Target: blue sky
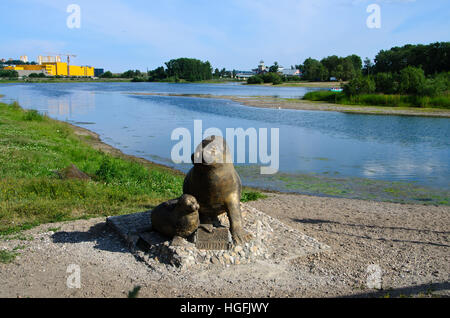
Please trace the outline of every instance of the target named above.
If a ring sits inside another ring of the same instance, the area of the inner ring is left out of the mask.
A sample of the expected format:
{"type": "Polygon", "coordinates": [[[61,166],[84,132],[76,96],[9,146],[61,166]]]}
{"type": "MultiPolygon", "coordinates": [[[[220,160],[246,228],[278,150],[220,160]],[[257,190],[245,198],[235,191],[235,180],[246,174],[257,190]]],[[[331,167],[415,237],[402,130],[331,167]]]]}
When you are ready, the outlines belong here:
{"type": "Polygon", "coordinates": [[[0,23],[0,58],[17,58],[22,54],[35,61],[37,56],[53,52],[78,54],[72,63],[80,65],[91,65],[119,72],[129,69],[152,69],[173,58],[192,57],[210,61],[213,67],[244,70],[253,69],[262,58],[269,66],[275,61],[286,67],[303,62],[306,57],[320,58],[334,54],[342,56],[353,54],[373,58],[379,50],[411,43],[429,43],[439,41],[449,41],[450,27],[450,1],[445,0],[240,0],[70,0],[1,0],[0,5],[2,16],[0,23]],[[366,26],[367,6],[373,2],[381,6],[381,29],[370,29],[366,26]],[[68,4],[78,4],[81,9],[81,29],[70,29],[65,24],[69,15],[66,11],[68,4]]]}

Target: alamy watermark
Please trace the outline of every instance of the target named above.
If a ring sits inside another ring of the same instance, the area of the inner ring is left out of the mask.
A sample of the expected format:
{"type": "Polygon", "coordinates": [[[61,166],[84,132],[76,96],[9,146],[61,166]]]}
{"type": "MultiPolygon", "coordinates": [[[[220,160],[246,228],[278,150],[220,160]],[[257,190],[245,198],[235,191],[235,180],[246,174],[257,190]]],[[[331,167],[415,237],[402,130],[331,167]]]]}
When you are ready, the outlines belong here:
{"type": "Polygon", "coordinates": [[[66,273],[70,274],[67,279],[66,282],[67,288],[71,289],[76,288],[78,289],[81,288],[81,270],[79,265],[74,264],[70,264],[67,268],[66,273]]]}
{"type": "Polygon", "coordinates": [[[367,287],[371,289],[375,289],[379,290],[382,289],[382,270],[380,266],[375,264],[372,264],[368,266],[366,271],[368,275],[367,278],[366,283],[367,287]]]}
{"type": "Polygon", "coordinates": [[[371,14],[367,17],[366,23],[367,27],[371,29],[375,29],[373,28],[380,29],[381,27],[381,9],[380,5],[376,4],[371,4],[367,7],[366,12],[371,14]]]}
{"type": "Polygon", "coordinates": [[[66,24],[69,29],[79,28],[77,29],[81,28],[81,9],[79,5],[75,4],[71,4],[67,6],[66,12],[71,14],[67,17],[66,24]]]}
{"type": "MultiPolygon", "coordinates": [[[[274,174],[278,172],[279,166],[279,128],[270,128],[270,155],[268,151],[268,128],[259,128],[258,130],[252,127],[245,130],[242,128],[226,128],[225,137],[219,128],[212,127],[207,129],[203,132],[203,125],[202,120],[194,120],[194,145],[200,145],[204,139],[210,136],[219,136],[224,138],[229,147],[229,155],[223,156],[227,162],[220,163],[234,163],[235,153],[237,158],[236,163],[247,163],[254,164],[261,163],[260,174],[274,174]],[[247,148],[248,150],[248,162],[246,160],[247,148]]],[[[199,157],[191,158],[192,150],[192,138],[190,130],[184,127],[180,127],[173,130],[171,136],[171,140],[180,141],[174,145],[171,152],[171,158],[174,163],[190,163],[193,159],[195,163],[201,163],[203,158],[199,157]]]]}

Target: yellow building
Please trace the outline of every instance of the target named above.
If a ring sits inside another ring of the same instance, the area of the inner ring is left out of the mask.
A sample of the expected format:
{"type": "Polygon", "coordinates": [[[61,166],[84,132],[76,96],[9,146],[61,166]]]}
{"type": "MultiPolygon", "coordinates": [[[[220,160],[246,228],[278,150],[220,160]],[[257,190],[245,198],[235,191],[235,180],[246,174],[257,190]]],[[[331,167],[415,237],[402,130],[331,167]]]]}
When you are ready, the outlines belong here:
{"type": "Polygon", "coordinates": [[[80,66],[70,65],[68,69],[67,63],[61,62],[49,62],[38,65],[28,65],[8,66],[3,69],[10,70],[14,70],[39,71],[44,70],[48,76],[69,76],[90,77],[94,77],[94,67],[84,66],[80,66]]]}

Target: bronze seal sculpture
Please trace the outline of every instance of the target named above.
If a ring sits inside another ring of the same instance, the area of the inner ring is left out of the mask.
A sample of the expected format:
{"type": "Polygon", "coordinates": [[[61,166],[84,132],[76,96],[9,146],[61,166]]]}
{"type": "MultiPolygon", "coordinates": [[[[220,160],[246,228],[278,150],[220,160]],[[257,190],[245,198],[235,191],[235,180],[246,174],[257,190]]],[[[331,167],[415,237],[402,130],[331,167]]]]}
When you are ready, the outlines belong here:
{"type": "Polygon", "coordinates": [[[191,195],[185,194],[180,197],[180,198],[167,201],[161,204],[153,209],[151,215],[152,228],[163,235],[171,238],[175,236],[186,238],[196,231],[199,225],[199,205],[195,197],[191,195]]]}
{"type": "Polygon", "coordinates": [[[240,178],[233,165],[229,149],[224,139],[219,136],[210,136],[202,141],[191,157],[194,166],[188,173],[184,181],[183,188],[183,193],[194,196],[197,200],[200,206],[199,212],[200,224],[206,224],[219,225],[218,216],[226,212],[230,222],[230,230],[233,240],[237,244],[241,244],[251,239],[252,236],[243,229],[240,205],[241,193],[242,187],[240,178]]]}

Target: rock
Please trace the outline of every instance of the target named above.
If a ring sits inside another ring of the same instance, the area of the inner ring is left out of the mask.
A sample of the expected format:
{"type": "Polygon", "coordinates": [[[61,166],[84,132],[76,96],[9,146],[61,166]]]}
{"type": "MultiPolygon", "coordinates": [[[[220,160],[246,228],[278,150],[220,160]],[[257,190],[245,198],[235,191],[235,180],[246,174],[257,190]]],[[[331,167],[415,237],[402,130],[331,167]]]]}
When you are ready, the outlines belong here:
{"type": "Polygon", "coordinates": [[[77,168],[74,164],[71,164],[71,165],[67,167],[56,172],[57,175],[62,179],[70,179],[87,180],[91,180],[91,177],[82,171],[77,168]]]}
{"type": "Polygon", "coordinates": [[[172,240],[171,244],[169,245],[174,246],[186,246],[188,244],[187,240],[186,240],[183,238],[179,236],[175,236],[172,240]]]}

